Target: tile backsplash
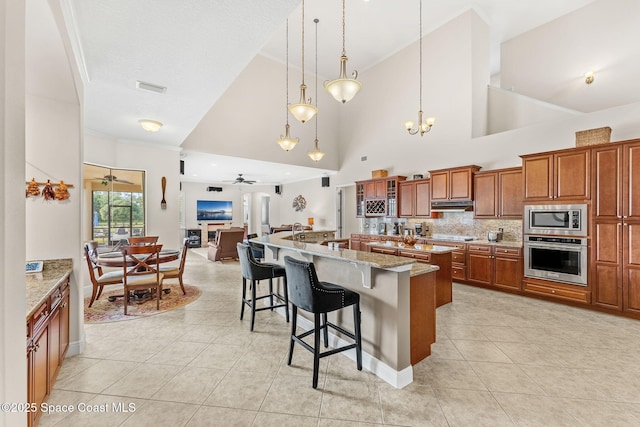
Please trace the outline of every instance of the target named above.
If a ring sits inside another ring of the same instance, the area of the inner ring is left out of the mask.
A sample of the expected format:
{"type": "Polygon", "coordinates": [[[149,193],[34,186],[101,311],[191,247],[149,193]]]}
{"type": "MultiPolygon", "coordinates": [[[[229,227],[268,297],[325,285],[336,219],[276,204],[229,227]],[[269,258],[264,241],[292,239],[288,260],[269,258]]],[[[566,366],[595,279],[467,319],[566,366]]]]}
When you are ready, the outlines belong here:
{"type": "Polygon", "coordinates": [[[392,223],[401,223],[405,225],[405,228],[413,228],[413,223],[424,223],[429,229],[426,235],[439,234],[443,234],[473,236],[477,239],[482,240],[486,240],[488,231],[498,231],[499,227],[503,229],[503,241],[522,241],[522,220],[504,219],[474,219],[473,212],[443,212],[441,218],[410,219],[400,218],[371,218],[363,219],[361,232],[366,233],[377,234],[380,222],[392,223]]]}

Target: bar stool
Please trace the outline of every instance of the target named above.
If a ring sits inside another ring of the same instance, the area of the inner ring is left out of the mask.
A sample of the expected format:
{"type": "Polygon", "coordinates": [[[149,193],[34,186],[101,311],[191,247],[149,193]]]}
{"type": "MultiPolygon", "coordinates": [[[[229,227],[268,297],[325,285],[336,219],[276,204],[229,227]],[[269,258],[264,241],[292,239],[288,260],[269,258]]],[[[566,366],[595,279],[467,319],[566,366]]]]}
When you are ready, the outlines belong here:
{"type": "Polygon", "coordinates": [[[245,304],[251,308],[251,316],[250,331],[254,330],[255,312],[268,309],[272,310],[279,307],[285,307],[285,313],[286,321],[289,322],[287,278],[283,267],[276,264],[258,262],[254,257],[251,248],[248,244],[237,243],[237,250],[240,262],[243,280],[242,300],[241,313],[240,319],[243,319],[245,304]],[[269,279],[269,294],[258,297],[256,295],[256,288],[259,280],[269,279]],[[283,295],[273,292],[273,278],[283,277],[283,295]],[[269,297],[269,306],[256,308],[256,301],[269,297]],[[248,279],[250,281],[251,299],[247,299],[246,285],[248,279]],[[283,303],[274,305],[274,298],[283,303]]]}
{"type": "Polygon", "coordinates": [[[354,348],[356,349],[357,369],[362,371],[361,330],[360,326],[361,320],[359,294],[341,286],[326,282],[320,282],[317,277],[316,271],[313,263],[298,260],[285,255],[285,268],[290,287],[290,300],[292,304],[292,324],[290,345],[287,365],[291,365],[294,346],[296,342],[312,353],[314,357],[313,378],[313,389],[317,388],[318,379],[319,359],[340,352],[354,348]],[[327,321],[327,313],[343,308],[353,305],[354,327],[354,333],[347,331],[341,327],[327,321]],[[353,339],[355,343],[320,353],[320,332],[323,331],[324,346],[328,348],[328,327],[331,327],[344,335],[353,339]],[[314,314],[314,328],[296,336],[297,311],[298,308],[314,314]],[[301,340],[310,334],[314,334],[314,347],[301,340]]]}

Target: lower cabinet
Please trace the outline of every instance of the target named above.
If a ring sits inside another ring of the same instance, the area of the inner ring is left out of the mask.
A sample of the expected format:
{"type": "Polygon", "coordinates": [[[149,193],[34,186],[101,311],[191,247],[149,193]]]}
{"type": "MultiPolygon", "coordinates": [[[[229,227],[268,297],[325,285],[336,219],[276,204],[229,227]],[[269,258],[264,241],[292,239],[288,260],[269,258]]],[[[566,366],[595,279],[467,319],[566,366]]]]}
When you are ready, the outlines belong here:
{"type": "Polygon", "coordinates": [[[493,287],[520,291],[521,285],[523,268],[521,248],[503,247],[491,245],[484,245],[468,244],[467,267],[467,282],[493,287]]]}
{"type": "Polygon", "coordinates": [[[591,302],[591,293],[588,289],[578,286],[529,278],[525,278],[523,281],[523,290],[525,294],[530,294],[539,296],[550,297],[554,299],[590,304],[591,302]]]}
{"type": "Polygon", "coordinates": [[[41,305],[27,321],[27,344],[26,348],[28,383],[28,391],[27,400],[37,411],[28,413],[28,426],[36,426],[42,414],[40,410],[42,403],[46,401],[51,391],[69,345],[69,285],[68,280],[54,290],[47,300],[41,305]]]}

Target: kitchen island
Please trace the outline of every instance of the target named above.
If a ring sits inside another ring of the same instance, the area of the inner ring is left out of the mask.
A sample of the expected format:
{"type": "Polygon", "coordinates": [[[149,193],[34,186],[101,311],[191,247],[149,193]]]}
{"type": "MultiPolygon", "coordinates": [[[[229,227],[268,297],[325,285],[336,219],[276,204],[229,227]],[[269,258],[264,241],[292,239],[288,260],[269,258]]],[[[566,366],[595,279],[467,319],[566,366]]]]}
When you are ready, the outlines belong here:
{"type": "MultiPolygon", "coordinates": [[[[285,256],[313,262],[320,280],[341,285],[360,294],[363,361],[363,367],[372,372],[395,387],[402,388],[413,381],[412,365],[428,356],[431,344],[435,341],[435,275],[439,267],[418,262],[414,259],[345,249],[332,249],[326,246],[290,240],[290,233],[277,233],[272,235],[263,236],[251,240],[265,245],[265,261],[283,265],[285,256]]],[[[352,317],[339,311],[329,314],[329,320],[353,331],[352,317]]],[[[298,319],[298,325],[307,330],[312,328],[312,323],[307,316],[298,319]]],[[[332,336],[331,343],[333,347],[340,345],[340,336],[332,336]]],[[[349,357],[355,358],[355,352],[346,352],[349,357]]]]}
{"type": "Polygon", "coordinates": [[[367,244],[370,246],[370,252],[413,258],[420,263],[426,263],[432,265],[436,265],[440,268],[436,273],[436,308],[452,302],[452,274],[451,276],[452,252],[456,249],[451,247],[445,246],[417,243],[413,245],[408,245],[402,242],[389,240],[385,242],[373,241],[367,244]]]}

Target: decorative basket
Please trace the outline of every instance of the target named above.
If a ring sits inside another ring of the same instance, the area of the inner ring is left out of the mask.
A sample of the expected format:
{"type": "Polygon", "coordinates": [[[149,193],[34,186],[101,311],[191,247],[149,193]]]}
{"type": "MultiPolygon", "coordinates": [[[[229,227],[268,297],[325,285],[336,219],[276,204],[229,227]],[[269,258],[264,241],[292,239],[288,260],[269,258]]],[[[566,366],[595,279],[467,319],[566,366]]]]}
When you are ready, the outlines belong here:
{"type": "Polygon", "coordinates": [[[373,170],[372,173],[372,178],[383,178],[388,176],[388,171],[383,169],[379,170],[373,170]]]}
{"type": "Polygon", "coordinates": [[[576,147],[588,146],[593,145],[601,144],[610,142],[611,131],[611,127],[602,127],[600,128],[592,129],[581,131],[576,132],[576,147]]]}

